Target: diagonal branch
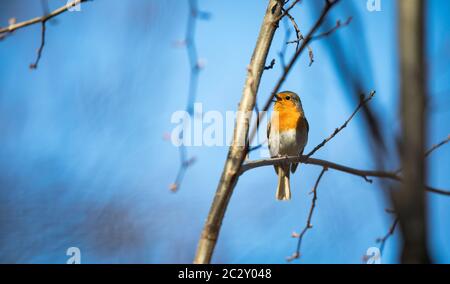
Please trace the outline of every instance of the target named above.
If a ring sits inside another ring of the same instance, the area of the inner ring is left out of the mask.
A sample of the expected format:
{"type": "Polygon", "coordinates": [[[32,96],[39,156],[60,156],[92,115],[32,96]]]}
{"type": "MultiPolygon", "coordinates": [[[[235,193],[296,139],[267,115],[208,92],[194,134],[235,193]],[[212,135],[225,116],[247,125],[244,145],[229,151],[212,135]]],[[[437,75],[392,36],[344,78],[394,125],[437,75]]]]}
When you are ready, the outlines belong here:
{"type": "Polygon", "coordinates": [[[199,241],[194,262],[200,264],[210,263],[215,246],[217,241],[223,218],[238,178],[240,169],[246,155],[247,147],[247,140],[251,115],[256,103],[256,97],[259,87],[267,56],[271,46],[275,32],[278,27],[279,17],[285,0],[269,0],[268,5],[253,54],[248,69],[247,77],[239,106],[234,132],[233,141],[228,154],[218,187],[199,241]]]}
{"type": "Polygon", "coordinates": [[[302,1],[300,0],[295,0],[290,6],[285,9],[284,8],[282,13],[277,20],[279,21],[280,20],[284,17],[288,15],[291,10],[299,3],[302,1]]]}
{"type": "Polygon", "coordinates": [[[393,222],[389,228],[389,229],[385,236],[381,237],[382,238],[377,239],[377,241],[380,245],[380,252],[383,253],[385,245],[387,241],[394,233],[399,221],[399,217],[395,217],[393,222]]]}
{"type": "Polygon", "coordinates": [[[329,30],[320,34],[316,36],[314,36],[312,40],[318,40],[329,36],[339,29],[347,26],[351,23],[352,19],[352,17],[348,17],[346,21],[343,23],[339,20],[337,21],[335,26],[329,30]]]}
{"type": "Polygon", "coordinates": [[[430,149],[426,151],[425,156],[426,157],[430,156],[432,153],[441,147],[445,145],[450,142],[450,135],[448,135],[448,137],[442,141],[437,144],[433,145],[430,149]]]}
{"type": "Polygon", "coordinates": [[[359,104],[355,110],[351,115],[340,127],[335,129],[335,130],[329,137],[325,139],[318,145],[309,153],[308,152],[307,157],[310,157],[314,155],[318,150],[324,146],[340,132],[345,128],[346,128],[348,124],[354,117],[363,106],[367,103],[375,96],[376,92],[372,91],[368,97],[366,99],[362,94],[361,99],[359,104]]]}

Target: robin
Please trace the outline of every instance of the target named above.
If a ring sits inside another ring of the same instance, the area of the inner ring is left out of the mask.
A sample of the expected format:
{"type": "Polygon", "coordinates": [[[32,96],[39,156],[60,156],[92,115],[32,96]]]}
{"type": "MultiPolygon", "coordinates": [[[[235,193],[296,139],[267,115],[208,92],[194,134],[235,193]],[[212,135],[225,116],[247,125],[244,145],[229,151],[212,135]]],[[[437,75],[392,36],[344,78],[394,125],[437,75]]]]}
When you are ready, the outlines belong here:
{"type": "MultiPolygon", "coordinates": [[[[267,133],[269,149],[272,158],[287,156],[296,156],[302,154],[308,139],[309,125],[304,113],[301,101],[298,95],[293,92],[285,91],[274,96],[274,111],[268,124],[267,133]]],[[[289,164],[276,165],[275,170],[278,176],[278,183],[276,195],[277,200],[291,200],[290,181],[290,172],[294,173],[298,167],[298,163],[289,164]]]]}

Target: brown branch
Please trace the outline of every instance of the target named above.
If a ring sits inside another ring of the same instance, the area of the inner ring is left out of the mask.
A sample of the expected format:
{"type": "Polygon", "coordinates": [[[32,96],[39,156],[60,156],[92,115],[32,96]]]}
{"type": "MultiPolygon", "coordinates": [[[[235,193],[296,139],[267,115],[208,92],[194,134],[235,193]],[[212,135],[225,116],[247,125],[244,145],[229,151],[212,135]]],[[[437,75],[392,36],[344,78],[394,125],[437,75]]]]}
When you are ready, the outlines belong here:
{"type": "Polygon", "coordinates": [[[340,132],[345,128],[346,128],[348,124],[354,117],[363,106],[367,103],[375,96],[376,92],[372,91],[368,97],[364,97],[364,95],[361,96],[360,102],[356,109],[355,110],[351,115],[340,127],[335,129],[335,130],[329,137],[325,139],[319,144],[309,153],[308,152],[307,157],[310,157],[315,154],[318,150],[324,146],[340,132]]]}
{"type": "Polygon", "coordinates": [[[292,25],[294,28],[297,40],[290,42],[285,43],[287,44],[292,43],[296,43],[296,51],[297,51],[299,47],[300,41],[304,39],[304,37],[297,23],[296,22],[294,17],[288,13],[286,13],[286,15],[292,24],[292,25]]]}
{"type": "Polygon", "coordinates": [[[313,228],[312,223],[311,223],[314,210],[316,206],[317,196],[317,190],[320,182],[324,174],[328,169],[324,167],[321,172],[316,181],[312,191],[310,192],[314,195],[313,196],[309,213],[305,227],[303,229],[300,234],[293,233],[292,236],[298,238],[297,247],[297,248],[293,255],[287,258],[287,261],[292,261],[299,258],[301,255],[301,247],[302,241],[304,236],[308,230],[313,228]]]}
{"type": "Polygon", "coordinates": [[[430,149],[426,151],[425,156],[426,157],[430,156],[432,153],[441,147],[445,145],[449,142],[450,142],[450,135],[448,135],[448,137],[444,140],[437,144],[433,145],[430,149]]]}
{"type": "Polygon", "coordinates": [[[394,233],[399,221],[398,217],[395,217],[395,218],[388,231],[386,235],[381,238],[378,238],[376,242],[380,244],[380,252],[383,253],[384,248],[387,241],[394,233]]]}
{"type": "Polygon", "coordinates": [[[287,16],[292,9],[300,2],[302,1],[300,0],[296,0],[287,8],[282,10],[282,13],[277,20],[278,21],[280,21],[283,17],[287,16]]]}
{"type": "MultiPolygon", "coordinates": [[[[298,51],[300,42],[305,39],[300,29],[293,16],[292,16],[288,13],[286,13],[286,15],[289,19],[294,27],[297,39],[293,41],[287,41],[286,44],[296,43],[296,51],[298,51]]],[[[310,62],[309,66],[313,66],[312,65],[314,62],[314,54],[312,49],[309,44],[307,47],[310,60],[310,62]]]]}
{"type": "MultiPolygon", "coordinates": [[[[373,170],[363,170],[350,167],[324,160],[312,158],[304,155],[302,156],[283,157],[277,158],[273,158],[250,161],[247,162],[242,165],[240,173],[241,175],[246,172],[253,169],[267,166],[280,165],[284,163],[300,163],[314,165],[324,167],[356,176],[363,178],[366,181],[370,183],[373,181],[368,178],[378,178],[387,179],[399,182],[403,182],[403,178],[399,175],[394,172],[373,170]]],[[[426,191],[446,196],[450,196],[450,192],[443,190],[434,188],[427,186],[426,191]]]]}
{"type": "Polygon", "coordinates": [[[337,21],[335,26],[331,29],[316,36],[314,36],[312,40],[318,40],[329,36],[335,32],[339,29],[347,26],[351,23],[352,19],[352,17],[350,17],[343,23],[339,20],[337,21]]]}
{"type": "Polygon", "coordinates": [[[279,23],[279,17],[285,0],[269,0],[268,5],[253,54],[248,69],[248,73],[238,111],[239,114],[236,120],[232,145],[230,146],[228,154],[218,187],[199,241],[194,262],[200,264],[210,263],[215,246],[217,241],[223,218],[238,178],[241,166],[245,158],[247,149],[246,144],[248,135],[251,113],[254,108],[262,74],[264,70],[266,59],[272,43],[274,35],[279,23]]]}
{"type": "Polygon", "coordinates": [[[4,28],[0,28],[0,40],[5,38],[8,35],[12,33],[17,30],[39,23],[41,23],[41,42],[37,52],[37,56],[34,63],[30,64],[30,69],[37,69],[40,60],[42,56],[43,50],[45,45],[46,27],[46,23],[50,20],[78,5],[84,2],[91,1],[93,0],[75,0],[70,2],[63,6],[49,13],[46,12],[45,16],[38,17],[25,21],[17,23],[15,20],[10,21],[10,25],[4,28]]]}
{"type": "Polygon", "coordinates": [[[37,69],[40,59],[41,59],[43,50],[45,45],[46,27],[46,22],[44,21],[42,22],[41,35],[41,43],[39,48],[37,52],[37,56],[35,62],[31,64],[30,65],[30,69],[37,69]]]}
{"type": "Polygon", "coordinates": [[[39,23],[42,23],[47,21],[59,15],[84,2],[93,1],[91,0],[75,0],[71,2],[70,2],[63,6],[55,10],[50,13],[40,17],[38,17],[28,20],[22,22],[10,24],[9,26],[4,28],[0,28],[0,35],[4,34],[8,34],[20,29],[39,23]]]}
{"type": "MultiPolygon", "coordinates": [[[[349,17],[343,24],[340,20],[337,21],[335,26],[331,29],[316,36],[313,36],[311,40],[312,41],[318,40],[325,37],[329,36],[339,29],[348,26],[351,22],[353,17],[349,17]]],[[[298,50],[300,42],[305,39],[300,29],[293,16],[288,13],[286,13],[287,18],[288,17],[292,24],[296,32],[296,34],[297,40],[287,41],[286,44],[296,44],[296,50],[298,50]]],[[[308,50],[308,53],[310,61],[309,67],[310,65],[311,67],[314,62],[314,54],[312,49],[310,45],[307,46],[308,50]]]]}

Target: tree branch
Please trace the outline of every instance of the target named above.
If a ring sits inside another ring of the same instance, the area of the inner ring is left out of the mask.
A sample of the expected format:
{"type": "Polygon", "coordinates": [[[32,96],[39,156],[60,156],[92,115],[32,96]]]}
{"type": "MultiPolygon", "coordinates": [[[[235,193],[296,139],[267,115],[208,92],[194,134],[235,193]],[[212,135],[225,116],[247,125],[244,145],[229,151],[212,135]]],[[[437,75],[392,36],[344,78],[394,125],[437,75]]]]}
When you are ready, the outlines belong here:
{"type": "Polygon", "coordinates": [[[37,56],[34,63],[30,64],[30,69],[37,69],[40,60],[42,56],[43,50],[45,45],[46,29],[46,23],[50,20],[59,15],[84,2],[91,1],[93,0],[75,0],[70,2],[63,6],[49,13],[47,13],[43,16],[34,18],[23,22],[16,23],[15,19],[11,21],[9,26],[4,28],[0,28],[0,40],[5,38],[8,35],[12,33],[17,30],[39,23],[41,23],[41,43],[39,49],[38,47],[37,56]]]}
{"type": "Polygon", "coordinates": [[[393,222],[390,227],[386,235],[381,238],[377,239],[377,242],[380,243],[380,252],[383,253],[385,245],[387,241],[394,233],[399,221],[398,217],[395,217],[393,222]]]}
{"type": "Polygon", "coordinates": [[[313,228],[312,223],[311,223],[314,210],[316,206],[317,196],[317,190],[320,182],[324,174],[328,169],[324,167],[321,172],[317,179],[313,189],[311,193],[313,194],[313,196],[309,213],[305,227],[303,229],[300,234],[293,233],[293,235],[291,236],[298,238],[297,247],[297,248],[293,255],[287,258],[287,261],[292,261],[299,258],[301,255],[301,247],[302,241],[304,236],[308,230],[313,228]]]}
{"type": "Polygon", "coordinates": [[[337,21],[335,26],[331,29],[316,36],[314,36],[312,40],[318,40],[323,38],[329,36],[339,29],[347,26],[351,23],[352,19],[352,17],[350,17],[343,23],[339,20],[337,21]]]}
{"type": "Polygon", "coordinates": [[[279,21],[284,17],[289,14],[290,11],[300,2],[302,1],[300,0],[295,0],[290,6],[285,9],[283,9],[282,13],[277,20],[278,21],[279,21]]]}
{"type": "Polygon", "coordinates": [[[37,56],[35,62],[31,64],[30,65],[30,69],[37,69],[40,59],[41,59],[43,50],[45,45],[46,27],[46,21],[42,22],[41,35],[41,43],[39,48],[37,52],[37,56]]]}
{"type": "Polygon", "coordinates": [[[426,151],[425,156],[426,157],[430,156],[432,153],[441,147],[445,145],[449,142],[450,142],[450,135],[448,135],[448,137],[442,141],[437,144],[433,145],[430,149],[426,151]]]}
{"type": "Polygon", "coordinates": [[[0,28],[0,35],[5,34],[11,33],[15,31],[38,23],[42,23],[47,21],[61,14],[82,3],[90,1],[94,1],[92,0],[75,0],[71,2],[70,2],[46,15],[21,22],[17,23],[10,24],[9,26],[4,28],[0,28]]]}
{"type": "Polygon", "coordinates": [[[246,155],[248,131],[252,112],[255,105],[257,93],[267,57],[274,35],[279,23],[279,17],[285,0],[269,0],[268,5],[251,61],[248,67],[248,73],[239,107],[234,133],[233,141],[229,151],[218,187],[199,241],[194,262],[200,264],[210,263],[212,256],[218,237],[223,218],[239,175],[240,168],[246,155]]]}
{"type": "MultiPolygon", "coordinates": [[[[284,157],[276,158],[271,158],[252,161],[248,161],[242,165],[240,173],[241,175],[247,171],[257,168],[261,167],[277,165],[281,165],[284,163],[300,163],[314,165],[324,167],[349,174],[361,177],[366,181],[370,183],[373,181],[368,178],[378,178],[387,179],[399,182],[403,182],[403,178],[399,175],[394,172],[385,171],[369,170],[363,170],[350,167],[324,160],[312,158],[303,155],[301,156],[284,157]]],[[[434,188],[427,186],[426,191],[433,193],[450,196],[450,192],[439,189],[434,188]]]]}
{"type": "Polygon", "coordinates": [[[367,103],[375,96],[376,92],[372,91],[368,97],[366,99],[362,94],[359,104],[355,110],[347,120],[340,127],[335,129],[335,130],[329,137],[325,139],[318,145],[309,153],[308,152],[307,156],[310,157],[315,154],[318,150],[324,146],[340,132],[345,128],[346,128],[348,124],[363,106],[367,103]]]}

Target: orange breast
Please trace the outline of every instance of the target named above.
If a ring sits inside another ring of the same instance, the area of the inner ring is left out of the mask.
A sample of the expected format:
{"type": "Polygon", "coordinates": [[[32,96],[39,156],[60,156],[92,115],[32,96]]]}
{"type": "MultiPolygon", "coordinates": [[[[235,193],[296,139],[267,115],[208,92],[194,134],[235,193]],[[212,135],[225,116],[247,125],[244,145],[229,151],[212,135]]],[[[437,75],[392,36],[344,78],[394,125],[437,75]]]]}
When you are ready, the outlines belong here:
{"type": "Polygon", "coordinates": [[[278,130],[279,132],[283,132],[288,130],[301,128],[304,123],[303,114],[302,112],[295,108],[275,108],[272,119],[271,123],[271,127],[274,127],[274,130],[278,130]]]}

